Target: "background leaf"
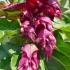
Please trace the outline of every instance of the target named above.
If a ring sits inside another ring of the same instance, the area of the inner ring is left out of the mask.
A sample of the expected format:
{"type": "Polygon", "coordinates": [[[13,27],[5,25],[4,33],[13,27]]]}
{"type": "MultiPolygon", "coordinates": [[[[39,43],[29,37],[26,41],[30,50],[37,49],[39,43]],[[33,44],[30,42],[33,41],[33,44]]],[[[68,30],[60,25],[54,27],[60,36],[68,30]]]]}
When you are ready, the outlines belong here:
{"type": "Polygon", "coordinates": [[[18,55],[14,54],[11,59],[11,66],[12,70],[16,70],[17,69],[16,64],[17,66],[18,55]]]}

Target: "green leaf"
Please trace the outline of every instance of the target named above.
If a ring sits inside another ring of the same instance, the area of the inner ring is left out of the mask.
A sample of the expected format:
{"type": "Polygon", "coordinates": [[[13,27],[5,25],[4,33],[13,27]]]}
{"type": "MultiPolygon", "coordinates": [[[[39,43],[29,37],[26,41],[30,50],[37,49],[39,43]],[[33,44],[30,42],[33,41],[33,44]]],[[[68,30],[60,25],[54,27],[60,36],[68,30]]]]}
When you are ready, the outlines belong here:
{"type": "Polygon", "coordinates": [[[69,0],[67,0],[64,6],[64,8],[70,9],[69,8],[69,0]]]}
{"type": "Polygon", "coordinates": [[[64,53],[69,57],[70,57],[69,53],[70,55],[70,51],[68,50],[70,50],[69,46],[70,48],[70,43],[63,42],[65,41],[63,40],[61,35],[59,31],[55,31],[55,35],[57,42],[56,44],[59,50],[60,50],[64,53]]]}
{"type": "Polygon", "coordinates": [[[11,22],[6,19],[0,19],[0,30],[15,30],[19,28],[19,24],[18,21],[11,22]]]}
{"type": "Polygon", "coordinates": [[[12,3],[14,3],[15,2],[16,3],[20,3],[25,1],[23,0],[8,0],[12,3]]]}
{"type": "Polygon", "coordinates": [[[61,19],[55,17],[54,20],[54,24],[65,24],[65,22],[61,19]]]}
{"type": "Polygon", "coordinates": [[[2,32],[0,29],[0,39],[4,37],[5,34],[3,30],[2,32]]]}
{"type": "Polygon", "coordinates": [[[42,58],[40,61],[40,70],[45,70],[45,62],[42,58]]]}
{"type": "Polygon", "coordinates": [[[47,62],[47,66],[48,70],[65,70],[65,68],[61,62],[58,60],[61,60],[55,57],[52,58],[52,59],[47,62]]]}
{"type": "Polygon", "coordinates": [[[69,70],[70,68],[70,43],[63,42],[65,41],[63,40],[61,35],[59,31],[55,31],[55,34],[57,42],[57,47],[55,51],[54,50],[54,55],[57,59],[58,57],[58,59],[64,66],[65,70],[69,70]]]}
{"type": "Polygon", "coordinates": [[[16,66],[18,58],[18,55],[14,54],[13,55],[11,59],[11,66],[12,70],[16,70],[16,66]]]}
{"type": "Polygon", "coordinates": [[[18,0],[18,2],[22,3],[23,2],[26,0],[18,0]]]}
{"type": "Polygon", "coordinates": [[[63,7],[64,7],[66,3],[66,0],[62,1],[64,0],[60,0],[62,8],[63,7]]]}
{"type": "Polygon", "coordinates": [[[65,32],[67,31],[63,32],[66,34],[68,41],[70,41],[70,32],[65,32]]]}
{"type": "Polygon", "coordinates": [[[69,9],[70,9],[70,0],[60,0],[62,11],[64,12],[69,9]]]}
{"type": "Polygon", "coordinates": [[[65,11],[64,14],[70,14],[70,9],[69,9],[65,11]]]}
{"type": "Polygon", "coordinates": [[[63,68],[65,68],[65,70],[69,70],[70,68],[69,69],[70,65],[70,57],[69,57],[64,53],[61,51],[61,49],[57,50],[55,50],[54,53],[54,57],[56,57],[58,61],[59,61],[62,66],[63,64],[63,68]]]}
{"type": "Polygon", "coordinates": [[[48,70],[46,64],[45,55],[42,49],[40,49],[40,61],[39,70],[48,70]]]}
{"type": "Polygon", "coordinates": [[[70,25],[66,25],[63,27],[61,27],[62,32],[63,31],[70,32],[70,25]]]}
{"type": "Polygon", "coordinates": [[[63,20],[64,20],[66,24],[70,24],[70,20],[69,16],[70,18],[70,13],[68,14],[63,14],[63,20]]]}
{"type": "Polygon", "coordinates": [[[54,26],[53,24],[54,28],[59,29],[63,31],[70,32],[70,24],[64,24],[66,23],[62,20],[55,18],[54,21],[54,26]]]}
{"type": "Polygon", "coordinates": [[[63,20],[56,18],[54,18],[54,20],[53,25],[56,30],[59,29],[60,29],[65,26],[66,26],[65,22],[63,20]]]}

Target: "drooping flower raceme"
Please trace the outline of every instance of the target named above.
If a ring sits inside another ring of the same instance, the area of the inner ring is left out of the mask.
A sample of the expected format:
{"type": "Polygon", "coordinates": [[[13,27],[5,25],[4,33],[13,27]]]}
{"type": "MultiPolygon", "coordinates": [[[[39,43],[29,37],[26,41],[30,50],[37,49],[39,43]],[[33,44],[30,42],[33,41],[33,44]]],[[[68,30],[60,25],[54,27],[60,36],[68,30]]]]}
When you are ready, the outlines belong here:
{"type": "Polygon", "coordinates": [[[22,55],[21,58],[19,62],[18,69],[16,70],[38,70],[39,62],[39,51],[37,47],[33,44],[28,44],[24,45],[21,49],[21,51],[22,55]]]}
{"type": "MultiPolygon", "coordinates": [[[[54,36],[53,28],[53,24],[52,22],[54,21],[54,17],[59,17],[60,19],[61,15],[61,10],[57,1],[58,0],[26,0],[26,2],[14,5],[12,5],[8,8],[12,8],[21,10],[20,21],[21,22],[20,25],[21,28],[20,29],[21,33],[23,37],[27,37],[27,39],[31,40],[33,44],[34,43],[40,45],[45,54],[46,60],[48,60],[49,56],[50,58],[53,52],[53,48],[54,49],[56,44],[56,40],[54,36]]],[[[21,53],[22,51],[22,56],[19,62],[18,69],[19,70],[38,70],[39,60],[37,56],[35,56],[39,54],[36,52],[34,56],[33,53],[33,52],[38,51],[38,48],[35,46],[33,46],[29,44],[28,44],[26,45],[23,47],[22,46],[21,53]]]]}

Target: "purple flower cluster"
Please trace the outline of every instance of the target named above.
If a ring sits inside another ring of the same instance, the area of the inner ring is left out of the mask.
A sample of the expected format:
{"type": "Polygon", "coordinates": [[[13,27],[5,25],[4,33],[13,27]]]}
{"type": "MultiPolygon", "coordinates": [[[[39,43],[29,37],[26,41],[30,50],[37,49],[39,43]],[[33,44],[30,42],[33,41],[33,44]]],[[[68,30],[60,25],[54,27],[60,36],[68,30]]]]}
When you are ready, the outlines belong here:
{"type": "Polygon", "coordinates": [[[31,21],[25,20],[21,25],[21,31],[22,35],[27,37],[35,43],[40,44],[38,45],[43,46],[41,48],[43,49],[46,55],[46,57],[47,61],[49,56],[50,57],[55,46],[56,42],[56,40],[54,36],[53,32],[52,28],[53,30],[52,20],[51,22],[50,18],[46,17],[41,17],[37,18],[34,22],[35,23],[29,22],[31,21]]]}
{"type": "MultiPolygon", "coordinates": [[[[56,44],[56,40],[54,36],[53,28],[53,24],[52,23],[54,19],[54,17],[59,17],[60,19],[61,15],[61,11],[58,3],[57,0],[26,0],[26,1],[25,3],[21,3],[19,4],[13,5],[10,7],[8,8],[14,8],[21,9],[22,11],[20,18],[20,23],[21,21],[20,25],[21,29],[20,27],[21,35],[22,33],[23,37],[28,37],[26,38],[32,41],[32,43],[39,44],[44,52],[45,54],[46,60],[48,60],[48,58],[52,56],[53,50],[54,49],[56,44]]],[[[37,47],[30,44],[26,44],[25,46],[21,48],[22,56],[19,62],[18,69],[19,70],[38,70],[39,62],[39,56],[38,58],[39,54],[38,51],[39,49],[37,47]]]]}

